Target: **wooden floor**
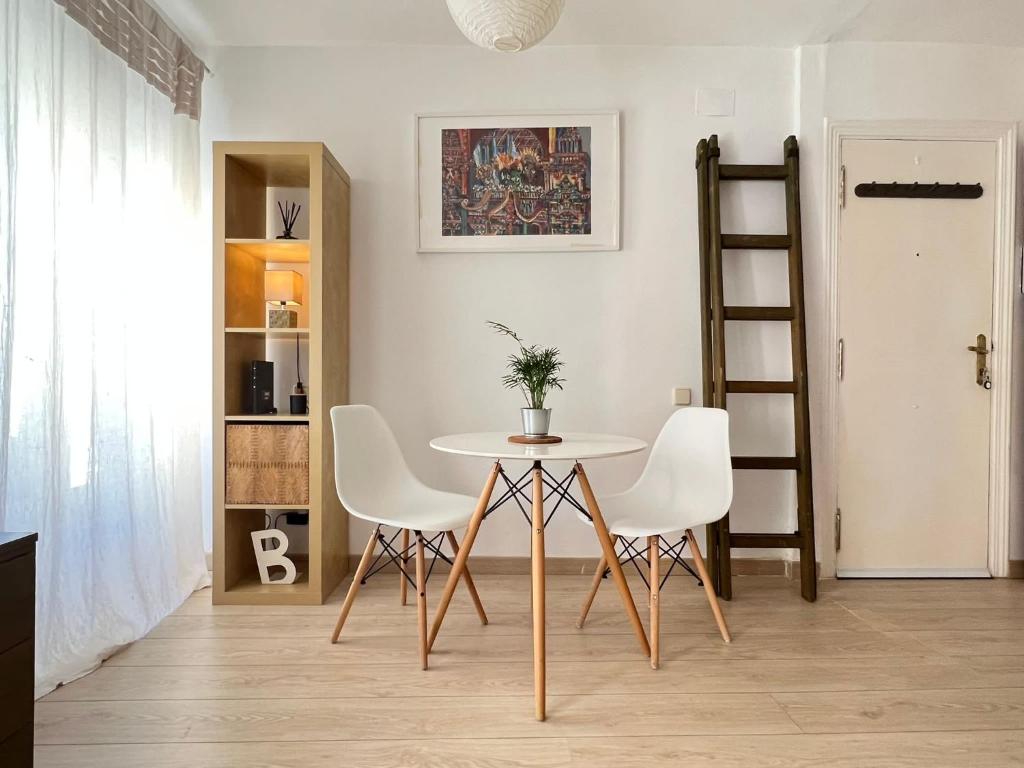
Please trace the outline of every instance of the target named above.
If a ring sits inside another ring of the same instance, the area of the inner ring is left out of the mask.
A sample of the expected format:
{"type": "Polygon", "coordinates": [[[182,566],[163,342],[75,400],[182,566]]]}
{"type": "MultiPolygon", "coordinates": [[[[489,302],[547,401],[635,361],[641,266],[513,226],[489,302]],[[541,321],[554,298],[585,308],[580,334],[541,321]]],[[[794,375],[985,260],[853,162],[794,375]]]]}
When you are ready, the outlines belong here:
{"type": "MultiPolygon", "coordinates": [[[[814,606],[801,601],[796,585],[780,577],[737,577],[734,599],[724,607],[735,641],[723,646],[701,592],[688,577],[673,575],[663,594],[662,670],[652,671],[642,656],[610,582],[603,585],[585,631],[573,624],[590,576],[548,577],[548,722],[533,720],[529,576],[477,576],[477,584],[492,623],[482,628],[463,589],[458,591],[425,673],[418,669],[415,605],[399,606],[397,576],[381,574],[364,587],[338,646],[327,642],[343,592],[322,607],[212,607],[209,590],[196,594],[145,638],[120,653],[93,674],[56,691],[37,704],[36,757],[39,768],[138,766],[160,768],[432,766],[450,768],[589,766],[700,766],[987,767],[1024,765],[1024,581],[951,581],[825,582],[814,606]]],[[[636,584],[634,593],[646,614],[646,596],[636,584]]],[[[442,583],[436,576],[429,586],[436,595],[442,583]]]]}

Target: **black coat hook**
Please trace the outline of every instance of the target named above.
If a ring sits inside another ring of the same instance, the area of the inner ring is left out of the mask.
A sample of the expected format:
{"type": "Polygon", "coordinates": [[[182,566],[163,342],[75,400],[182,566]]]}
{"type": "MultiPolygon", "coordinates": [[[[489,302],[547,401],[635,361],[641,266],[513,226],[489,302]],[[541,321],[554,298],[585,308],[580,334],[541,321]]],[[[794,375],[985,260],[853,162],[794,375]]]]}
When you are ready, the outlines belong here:
{"type": "Polygon", "coordinates": [[[983,188],[981,183],[965,185],[958,182],[954,183],[941,183],[937,181],[930,184],[892,182],[884,185],[873,181],[856,185],[854,192],[857,197],[866,198],[909,198],[932,199],[977,199],[983,196],[983,188]]]}

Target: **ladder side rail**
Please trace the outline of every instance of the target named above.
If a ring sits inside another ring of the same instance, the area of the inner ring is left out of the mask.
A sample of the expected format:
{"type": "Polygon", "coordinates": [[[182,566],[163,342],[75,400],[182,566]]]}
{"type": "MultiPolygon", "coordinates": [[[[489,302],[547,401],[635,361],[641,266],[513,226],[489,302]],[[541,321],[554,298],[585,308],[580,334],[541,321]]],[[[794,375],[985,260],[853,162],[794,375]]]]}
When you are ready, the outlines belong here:
{"type": "Polygon", "coordinates": [[[794,437],[799,468],[797,475],[797,497],[798,531],[801,537],[800,561],[801,573],[801,592],[804,599],[813,602],[817,595],[810,443],[809,398],[807,380],[807,355],[799,178],[799,153],[797,139],[791,135],[784,143],[784,161],[787,169],[786,192],[787,229],[791,242],[788,255],[790,303],[794,310],[794,317],[791,323],[791,346],[793,378],[797,383],[797,391],[794,396],[794,437]]]}
{"type": "Polygon", "coordinates": [[[701,139],[697,146],[696,156],[698,225],[698,245],[700,272],[700,323],[702,343],[702,367],[703,405],[707,406],[712,403],[714,392],[711,320],[711,293],[709,256],[708,251],[709,246],[707,140],[701,139]]]}
{"type": "MultiPolygon", "coordinates": [[[[719,162],[720,154],[717,135],[711,135],[708,144],[708,209],[709,231],[709,255],[711,286],[713,376],[714,388],[714,407],[726,409],[726,370],[723,272],[719,162]]],[[[729,533],[729,513],[717,522],[718,544],[717,564],[718,574],[717,592],[724,600],[732,599],[731,557],[729,533]]]]}
{"type": "MultiPolygon", "coordinates": [[[[697,143],[696,156],[698,226],[698,245],[700,276],[700,326],[702,345],[702,405],[707,406],[713,405],[714,393],[711,311],[711,282],[708,249],[709,230],[708,211],[708,143],[706,139],[702,139],[697,143]]],[[[718,532],[717,523],[706,526],[706,549],[710,579],[717,592],[719,580],[718,573],[718,532]]]]}

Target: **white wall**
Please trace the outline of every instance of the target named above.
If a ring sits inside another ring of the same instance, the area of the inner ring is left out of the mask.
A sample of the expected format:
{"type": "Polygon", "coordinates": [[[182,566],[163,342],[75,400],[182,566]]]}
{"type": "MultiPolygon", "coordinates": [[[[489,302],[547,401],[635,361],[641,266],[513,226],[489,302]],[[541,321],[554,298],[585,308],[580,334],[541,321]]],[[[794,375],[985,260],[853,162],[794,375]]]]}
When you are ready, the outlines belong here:
{"type": "MultiPolygon", "coordinates": [[[[1024,119],[1024,49],[967,45],[876,43],[842,43],[801,48],[798,59],[799,109],[804,167],[804,222],[807,233],[805,255],[810,341],[818,351],[811,371],[813,396],[816,384],[820,394],[825,366],[831,365],[833,350],[825,348],[824,305],[824,253],[821,230],[823,211],[824,118],[836,120],[853,119],[897,120],[902,119],[1020,122],[1024,119]]],[[[1024,559],[1024,513],[1021,508],[1024,473],[1019,468],[1024,431],[1019,425],[1021,398],[1020,383],[1024,365],[1024,302],[1018,290],[1014,305],[1014,366],[1013,421],[1016,425],[1010,459],[1016,469],[1011,487],[1011,559],[1024,559]]],[[[816,483],[816,503],[820,516],[835,503],[827,498],[825,482],[816,483]]],[[[831,471],[823,456],[815,455],[816,480],[824,481],[831,471]]],[[[1020,285],[1020,252],[1017,248],[1014,265],[1015,285],[1020,285]]],[[[817,418],[816,434],[821,434],[822,420],[817,418]]],[[[819,541],[825,529],[819,522],[819,541]]],[[[815,396],[812,405],[822,400],[815,396]]]]}
{"type": "MultiPolygon", "coordinates": [[[[795,127],[793,51],[765,49],[621,47],[541,47],[517,56],[502,56],[467,47],[228,48],[216,50],[204,96],[203,132],[207,167],[212,139],[324,140],[353,178],[351,399],[376,405],[391,423],[414,470],[429,483],[477,495],[487,462],[437,455],[426,445],[431,437],[449,432],[517,428],[519,401],[498,383],[509,345],[484,327],[488,318],[508,323],[531,341],[560,346],[566,360],[566,392],[553,394],[554,430],[589,430],[629,434],[652,440],[670,411],[671,388],[688,385],[700,402],[700,354],[694,149],[699,137],[718,132],[731,162],[765,162],[781,157],[781,142],[795,127]],[[623,251],[604,253],[418,255],[415,250],[413,119],[414,112],[544,110],[621,109],[623,251]],[[736,88],[735,118],[697,118],[693,106],[696,87],[736,88]]],[[[739,480],[734,528],[791,530],[795,522],[787,480],[762,478],[756,487],[749,478],[739,480]]],[[[785,301],[784,267],[770,256],[739,255],[728,289],[736,301],[785,301]]],[[[786,449],[787,395],[758,420],[737,411],[736,448],[749,453],[786,449]]],[[[784,226],[782,196],[748,188],[743,196],[726,202],[727,226],[752,232],[784,226]]],[[[491,518],[477,542],[477,554],[527,555],[530,537],[520,515],[510,512],[491,518]]],[[[788,337],[766,330],[767,352],[755,336],[735,339],[757,353],[737,356],[737,376],[788,375],[786,360],[788,337]]],[[[548,553],[569,556],[597,553],[594,536],[567,513],[549,528],[548,553]]],[[[590,473],[599,493],[624,489],[639,474],[643,456],[592,464],[590,473]]],[[[361,551],[364,528],[356,523],[349,543],[353,552],[361,551]]]]}
{"type": "MultiPolygon", "coordinates": [[[[688,385],[700,401],[700,363],[693,151],[697,139],[717,131],[730,162],[774,162],[784,136],[796,131],[800,139],[814,445],[822,443],[821,394],[832,351],[825,347],[822,227],[823,119],[955,119],[1024,120],[1024,50],[978,46],[843,43],[797,49],[618,47],[542,47],[514,56],[499,56],[467,47],[352,46],[328,48],[215,49],[204,96],[205,190],[209,190],[209,142],[216,139],[324,140],[353,177],[352,300],[352,398],[379,407],[392,424],[413,468],[428,482],[476,495],[486,463],[439,456],[426,447],[430,437],[451,431],[515,428],[519,402],[497,384],[507,347],[483,326],[488,318],[510,323],[532,341],[560,346],[568,363],[566,392],[553,394],[554,428],[618,432],[652,439],[670,411],[670,388],[688,385]],[[544,110],[621,109],[623,172],[623,251],[614,253],[418,255],[415,251],[413,120],[414,112],[544,110]],[[692,109],[697,87],[736,88],[735,118],[697,118],[692,109]]],[[[788,480],[738,474],[734,529],[792,530],[796,523],[788,480]]],[[[731,398],[737,453],[784,453],[790,440],[787,396],[780,396],[758,420],[739,397],[731,398]]],[[[789,373],[784,329],[747,329],[729,341],[735,377],[786,377],[789,373]]],[[[726,293],[737,303],[786,303],[785,281],[775,254],[735,254],[726,293]]],[[[782,221],[782,196],[748,186],[740,199],[726,200],[726,227],[741,231],[770,231],[782,221]]],[[[475,551],[481,554],[527,554],[528,538],[520,519],[511,513],[487,523],[475,551]]],[[[597,551],[591,535],[567,515],[549,528],[548,547],[552,555],[583,555],[597,551]]],[[[832,501],[825,482],[832,470],[821,451],[814,452],[819,557],[830,541],[832,501]]],[[[595,465],[590,472],[599,491],[620,491],[638,474],[642,456],[595,465]]],[[[1011,558],[1024,558],[1021,478],[1017,478],[1012,498],[1011,558]]],[[[1015,320],[1019,348],[1024,339],[1019,297],[1015,320]]],[[[364,528],[355,525],[350,548],[358,552],[364,528]]],[[[1017,457],[1024,430],[1018,430],[1013,456],[1017,457]]]]}

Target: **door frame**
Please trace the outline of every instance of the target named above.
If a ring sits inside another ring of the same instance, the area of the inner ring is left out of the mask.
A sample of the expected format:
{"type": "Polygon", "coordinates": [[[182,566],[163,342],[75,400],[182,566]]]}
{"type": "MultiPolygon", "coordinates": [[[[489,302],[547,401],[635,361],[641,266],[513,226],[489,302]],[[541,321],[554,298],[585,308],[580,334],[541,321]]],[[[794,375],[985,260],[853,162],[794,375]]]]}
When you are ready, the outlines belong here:
{"type": "Polygon", "coordinates": [[[996,149],[995,220],[993,264],[992,375],[993,382],[989,434],[988,570],[993,577],[1009,576],[1011,401],[1011,378],[1013,363],[1013,307],[1017,289],[1014,277],[1017,248],[1015,215],[1017,126],[1011,122],[907,120],[825,120],[824,238],[825,330],[821,360],[826,379],[822,409],[826,472],[816,473],[823,483],[828,520],[820,526],[822,541],[822,576],[835,576],[837,559],[834,516],[838,501],[838,378],[837,353],[839,335],[838,278],[841,166],[841,144],[846,139],[980,141],[993,143],[996,149]]]}

